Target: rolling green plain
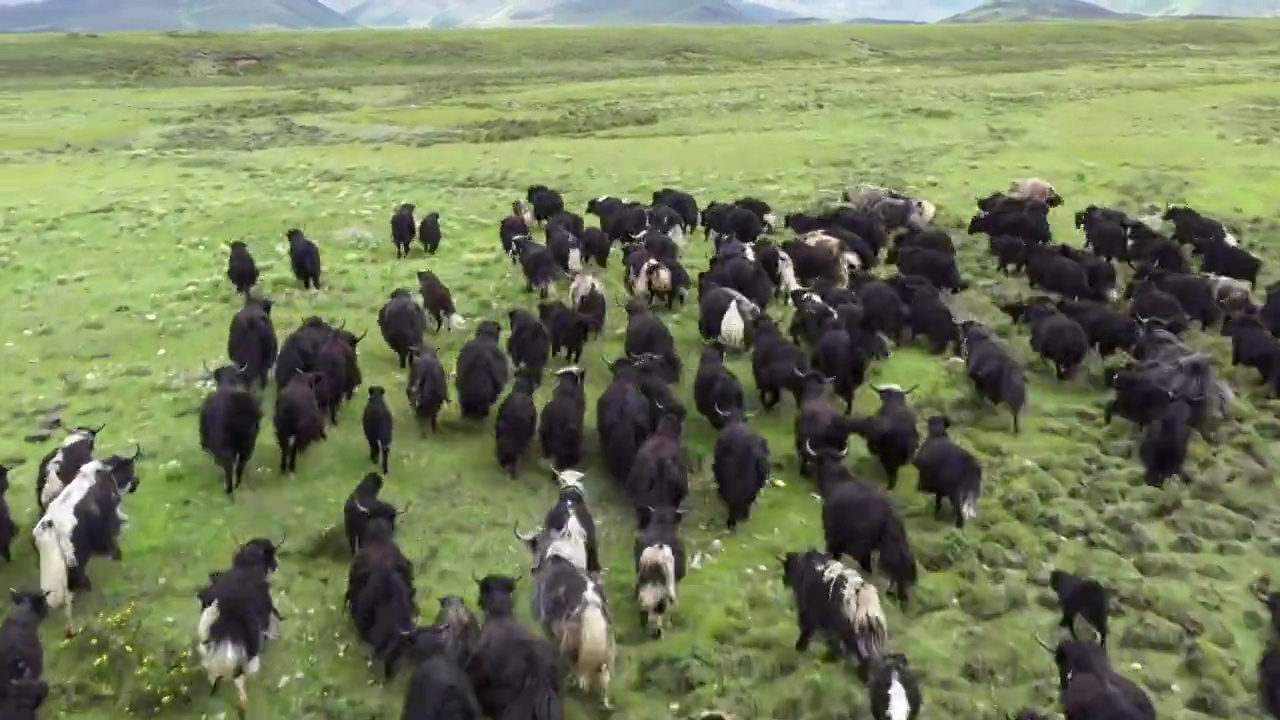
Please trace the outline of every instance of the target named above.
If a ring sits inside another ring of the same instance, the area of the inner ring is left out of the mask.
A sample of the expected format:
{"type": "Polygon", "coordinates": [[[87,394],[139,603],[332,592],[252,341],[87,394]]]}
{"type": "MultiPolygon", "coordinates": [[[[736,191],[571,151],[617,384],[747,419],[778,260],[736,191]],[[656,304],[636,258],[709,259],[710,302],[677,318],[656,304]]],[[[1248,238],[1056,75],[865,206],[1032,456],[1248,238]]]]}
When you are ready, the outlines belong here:
{"type": "MultiPolygon", "coordinates": [[[[975,285],[955,301],[959,314],[989,322],[1028,368],[1030,408],[1017,437],[1006,413],[979,409],[960,365],[907,346],[874,368],[871,382],[913,385],[919,416],[948,412],[956,438],[983,459],[986,480],[978,518],[962,532],[935,518],[909,467],[894,493],[924,572],[911,607],[886,606],[892,644],[922,676],[926,718],[1000,718],[1022,707],[1055,708],[1056,670],[1033,636],[1054,637],[1057,616],[1045,580],[1054,566],[1097,577],[1114,590],[1112,662],[1150,691],[1163,718],[1258,718],[1254,681],[1265,619],[1254,589],[1280,549],[1275,470],[1280,404],[1263,398],[1253,371],[1226,368],[1226,339],[1191,331],[1191,344],[1212,352],[1242,398],[1216,447],[1194,437],[1189,464],[1194,483],[1144,486],[1131,424],[1101,425],[1102,363],[1092,357],[1077,377],[1059,384],[992,302],[1029,293],[1024,279],[996,275],[982,240],[962,234],[975,198],[1032,173],[1052,180],[1067,203],[1052,216],[1058,238],[1082,243],[1070,213],[1092,202],[1141,213],[1184,201],[1236,228],[1275,281],[1280,111],[1280,23],[1158,22],[950,27],[672,28],[134,36],[7,36],[0,39],[0,462],[15,465],[9,499],[22,530],[0,583],[19,588],[39,581],[30,539],[37,460],[61,437],[25,442],[58,409],[67,425],[106,423],[99,452],[146,448],[139,492],[128,497],[123,563],[93,560],[94,592],[76,600],[86,631],[64,642],[60,610],[44,626],[52,697],[44,715],[89,720],[234,716],[230,686],[212,696],[193,653],[198,587],[249,536],[287,537],[274,594],[287,619],[249,688],[254,719],[352,720],[398,717],[406,674],[382,688],[341,606],[348,563],[340,529],[342,501],[369,467],[359,419],[363,390],[327,440],[302,456],[296,478],[281,477],[268,414],[249,477],[231,502],[198,442],[196,412],[207,389],[200,366],[223,363],[228,322],[241,303],[224,276],[228,241],[245,240],[257,258],[281,337],[312,313],[371,335],[360,347],[365,383],[387,386],[398,422],[386,499],[414,504],[398,535],[418,571],[418,600],[427,623],[444,594],[474,599],[473,575],[524,572],[529,560],[510,527],[532,528],[555,498],[554,483],[534,452],[517,480],[504,478],[493,459],[493,424],[464,421],[447,405],[439,435],[419,438],[403,397],[404,374],[377,334],[376,311],[391,291],[431,268],[452,288],[469,329],[430,335],[450,366],[476,322],[536,303],[498,247],[497,223],[530,183],[560,188],[573,210],[604,193],[640,198],[669,185],[707,202],[757,194],[782,212],[835,200],[845,184],[868,180],[931,198],[956,234],[961,267],[975,285]],[[387,217],[403,201],[440,213],[444,239],[439,257],[395,261],[387,217]],[[283,233],[299,226],[322,248],[326,289],[302,292],[289,273],[283,233]]],[[[674,633],[658,642],[643,636],[631,598],[633,522],[625,498],[601,470],[593,407],[622,341],[621,312],[613,306],[605,338],[588,346],[587,486],[600,529],[619,650],[613,717],[635,720],[683,719],[714,708],[746,719],[829,720],[869,717],[865,694],[850,668],[795,653],[792,599],[780,580],[775,554],[821,544],[819,507],[791,452],[792,400],[752,421],[773,445],[774,480],[750,521],[728,537],[710,475],[714,431],[697,415],[686,426],[686,444],[696,469],[684,541],[699,561],[682,585],[674,633]]],[[[686,402],[700,350],[695,297],[666,317],[686,358],[686,402]]],[[[856,439],[849,460],[861,479],[883,485],[883,474],[856,439]]],[[[569,718],[604,718],[592,700],[569,690],[569,718]]],[[[709,248],[699,234],[684,251],[691,273],[705,268],[709,248]]],[[[617,253],[605,275],[614,296],[622,295],[617,253]]],[[[749,359],[737,357],[730,365],[751,388],[749,359]]],[[[858,412],[874,410],[874,393],[862,392],[858,412]]]]}

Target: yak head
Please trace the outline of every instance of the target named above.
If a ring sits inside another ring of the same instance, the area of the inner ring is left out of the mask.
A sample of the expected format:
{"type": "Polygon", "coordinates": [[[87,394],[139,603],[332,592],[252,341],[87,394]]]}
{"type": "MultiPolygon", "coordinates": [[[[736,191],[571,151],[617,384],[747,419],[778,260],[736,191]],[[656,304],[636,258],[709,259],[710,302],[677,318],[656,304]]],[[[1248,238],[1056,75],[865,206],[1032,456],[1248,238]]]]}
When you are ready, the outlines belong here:
{"type": "Polygon", "coordinates": [[[253,384],[253,379],[248,372],[248,365],[223,365],[211,370],[206,365],[202,364],[207,378],[212,380],[216,389],[247,389],[253,384]]]}
{"type": "Polygon", "coordinates": [[[131,456],[113,455],[101,462],[114,483],[117,494],[121,495],[135,493],[141,480],[137,477],[135,463],[144,456],[140,445],[136,445],[135,453],[131,456]]]}
{"type": "Polygon", "coordinates": [[[927,420],[927,427],[928,437],[942,438],[947,436],[948,429],[951,425],[951,421],[946,414],[930,416],[927,420]]]}
{"type": "Polygon", "coordinates": [[[439,600],[440,608],[436,616],[434,625],[445,627],[447,650],[452,659],[460,665],[469,657],[478,637],[480,628],[477,620],[462,598],[455,596],[446,596],[439,600]]]}
{"type": "Polygon", "coordinates": [[[1036,636],[1037,644],[1052,654],[1059,671],[1060,691],[1065,691],[1073,677],[1082,674],[1098,675],[1109,671],[1110,665],[1105,650],[1099,645],[1091,641],[1071,640],[1062,640],[1055,649],[1036,636]]]}
{"type": "Polygon", "coordinates": [[[512,616],[514,605],[514,594],[520,578],[498,575],[488,575],[482,578],[472,577],[478,586],[478,604],[488,618],[508,617],[512,616]]]}
{"type": "Polygon", "coordinates": [[[880,400],[882,408],[892,406],[901,406],[906,404],[906,400],[919,386],[919,384],[915,385],[908,389],[904,390],[900,386],[892,384],[880,385],[871,384],[872,389],[876,391],[880,400]]]}
{"type": "Polygon", "coordinates": [[[232,563],[233,567],[259,567],[267,574],[275,573],[278,569],[278,554],[286,539],[283,537],[279,543],[275,543],[265,538],[253,538],[242,545],[233,553],[232,563]]]}
{"type": "Polygon", "coordinates": [[[554,374],[559,378],[559,384],[564,385],[575,384],[580,387],[585,384],[585,369],[575,366],[558,369],[554,374]]]}
{"type": "Polygon", "coordinates": [[[306,239],[303,233],[300,229],[294,228],[286,231],[286,237],[291,245],[299,242],[306,241],[306,239]]]}
{"type": "Polygon", "coordinates": [[[49,609],[47,598],[48,593],[39,591],[22,591],[10,589],[12,603],[15,609],[24,609],[36,618],[37,622],[41,621],[47,616],[49,609]]]}
{"type": "Polygon", "coordinates": [[[497,322],[489,320],[485,320],[478,325],[475,334],[475,338],[486,338],[496,343],[500,339],[501,333],[501,329],[497,322]]]}

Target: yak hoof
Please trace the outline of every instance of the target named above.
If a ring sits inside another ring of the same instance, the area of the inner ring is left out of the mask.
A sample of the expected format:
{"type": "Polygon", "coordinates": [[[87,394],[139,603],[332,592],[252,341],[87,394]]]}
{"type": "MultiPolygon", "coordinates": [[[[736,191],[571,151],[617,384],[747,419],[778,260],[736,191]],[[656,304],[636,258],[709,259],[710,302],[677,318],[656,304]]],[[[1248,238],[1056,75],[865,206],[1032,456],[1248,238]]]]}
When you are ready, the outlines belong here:
{"type": "Polygon", "coordinates": [[[64,634],[65,638],[70,639],[75,637],[79,634],[79,630],[77,629],[71,624],[67,624],[64,629],[64,634]]]}

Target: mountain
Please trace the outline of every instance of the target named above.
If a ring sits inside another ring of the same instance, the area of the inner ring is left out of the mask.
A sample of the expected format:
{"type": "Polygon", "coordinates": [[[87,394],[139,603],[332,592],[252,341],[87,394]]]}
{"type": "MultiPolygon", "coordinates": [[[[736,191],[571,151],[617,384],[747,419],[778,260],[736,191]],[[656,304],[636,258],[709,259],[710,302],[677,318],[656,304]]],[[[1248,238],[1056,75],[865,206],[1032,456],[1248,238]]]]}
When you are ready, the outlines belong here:
{"type": "Polygon", "coordinates": [[[991,0],[976,7],[938,21],[944,23],[1030,22],[1060,20],[1089,20],[1108,21],[1138,19],[1143,16],[1116,12],[1083,0],[991,0]]]}
{"type": "Polygon", "coordinates": [[[44,0],[37,2],[0,5],[0,32],[54,31],[59,32],[162,31],[184,30],[229,31],[268,27],[290,29],[354,27],[355,23],[318,0],[136,0],[44,0]]]}
{"type": "Polygon", "coordinates": [[[359,24],[374,27],[487,27],[517,25],[575,25],[579,26],[635,24],[768,24],[799,19],[800,15],[766,2],[750,2],[742,0],[401,0],[328,0],[331,6],[359,24]]]}
{"type": "Polygon", "coordinates": [[[1231,17],[1280,17],[1280,3],[1275,0],[1095,0],[1096,4],[1108,9],[1120,12],[1157,16],[1208,16],[1231,17]]]}

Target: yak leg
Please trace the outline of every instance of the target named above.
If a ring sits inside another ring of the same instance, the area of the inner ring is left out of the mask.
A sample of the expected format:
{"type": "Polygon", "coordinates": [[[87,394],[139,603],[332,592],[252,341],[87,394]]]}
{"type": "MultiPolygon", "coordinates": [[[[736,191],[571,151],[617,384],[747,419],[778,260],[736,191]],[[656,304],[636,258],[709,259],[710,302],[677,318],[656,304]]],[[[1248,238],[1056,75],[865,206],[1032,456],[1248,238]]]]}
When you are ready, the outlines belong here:
{"type": "Polygon", "coordinates": [[[239,487],[242,482],[249,458],[247,455],[237,455],[235,467],[235,487],[239,487]]]}
{"type": "Polygon", "coordinates": [[[66,624],[64,630],[64,634],[66,638],[70,638],[74,637],[78,634],[78,630],[75,626],[73,616],[73,603],[74,593],[68,592],[66,599],[66,624]]]}
{"type": "Polygon", "coordinates": [[[234,679],[234,683],[237,691],[237,711],[238,717],[242,719],[246,717],[248,708],[248,700],[246,688],[247,680],[247,675],[241,674],[234,679]]]}

